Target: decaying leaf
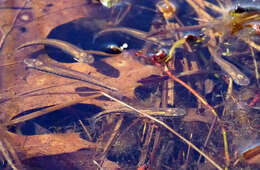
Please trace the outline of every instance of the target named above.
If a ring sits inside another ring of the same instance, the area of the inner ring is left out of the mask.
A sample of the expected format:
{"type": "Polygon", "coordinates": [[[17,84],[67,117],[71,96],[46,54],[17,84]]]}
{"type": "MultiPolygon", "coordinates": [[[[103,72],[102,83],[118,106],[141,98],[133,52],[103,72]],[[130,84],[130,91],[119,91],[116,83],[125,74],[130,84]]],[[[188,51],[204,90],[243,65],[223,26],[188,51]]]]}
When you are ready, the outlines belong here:
{"type": "Polygon", "coordinates": [[[120,166],[114,162],[111,161],[107,159],[105,159],[103,164],[102,165],[102,169],[107,170],[116,170],[120,169],[120,166]]]}
{"type": "MultiPolygon", "coordinates": [[[[8,90],[8,96],[16,94],[23,91],[24,89],[22,86],[27,83],[22,79],[26,73],[24,65],[22,63],[23,59],[31,55],[32,52],[31,49],[22,51],[24,53],[16,53],[16,48],[21,44],[30,40],[41,38],[45,38],[50,31],[55,27],[59,25],[73,20],[82,17],[87,16],[88,14],[87,6],[83,5],[87,2],[79,0],[69,1],[64,0],[57,2],[53,3],[53,1],[7,1],[1,2],[1,6],[6,7],[22,7],[15,10],[11,8],[4,8],[0,10],[0,15],[6,17],[2,17],[0,21],[0,25],[2,32],[1,34],[7,35],[4,44],[1,49],[0,59],[0,63],[3,64],[0,71],[1,82],[0,85],[0,89],[4,90],[8,90]],[[23,5],[27,2],[25,6],[23,5]]],[[[10,117],[19,110],[16,101],[8,104],[8,109],[10,112],[10,117]]],[[[4,109],[7,106],[3,106],[4,109]]],[[[4,110],[2,111],[7,114],[4,110]]]]}
{"type": "MultiPolygon", "coordinates": [[[[9,115],[9,119],[24,111],[32,109],[71,101],[80,97],[76,94],[65,95],[69,93],[75,92],[75,89],[83,87],[89,87],[95,89],[97,87],[84,83],[77,83],[64,86],[59,86],[62,84],[68,84],[75,81],[49,74],[36,71],[37,70],[26,70],[22,59],[32,56],[32,54],[42,49],[42,46],[36,46],[19,51],[19,52],[15,50],[18,46],[26,42],[38,39],[45,39],[51,30],[60,25],[77,19],[83,17],[87,17],[95,14],[99,9],[88,4],[84,1],[78,0],[68,1],[64,0],[53,3],[53,1],[44,1],[28,1],[24,9],[18,10],[10,15],[10,10],[1,10],[0,12],[2,16],[6,15],[10,16],[8,22],[4,20],[0,22],[2,26],[8,23],[10,27],[12,23],[15,19],[15,26],[6,39],[5,45],[1,52],[1,62],[9,66],[3,66],[0,72],[2,79],[0,87],[3,90],[8,89],[8,94],[4,97],[11,97],[21,93],[43,88],[47,89],[39,90],[39,93],[46,95],[40,95],[28,97],[20,97],[0,105],[3,114],[9,115]],[[57,95],[48,95],[52,93],[64,93],[57,95]],[[17,15],[20,10],[20,14],[18,17],[17,15]],[[46,88],[51,86],[52,88],[46,88]]],[[[153,66],[145,66],[130,58],[133,56],[123,57],[117,56],[119,57],[112,57],[102,60],[119,71],[119,77],[109,77],[98,72],[96,68],[86,64],[81,63],[61,64],[64,66],[79,71],[86,74],[90,74],[94,77],[107,84],[119,89],[122,95],[132,98],[134,95],[134,90],[138,84],[137,81],[152,74],[159,74],[160,70],[153,66]]],[[[15,1],[13,4],[8,4],[8,6],[22,6],[24,3],[15,1]]],[[[104,106],[104,102],[92,101],[97,105],[104,106]]],[[[43,53],[41,57],[45,59],[50,57],[43,53]]]]}
{"type": "Polygon", "coordinates": [[[81,149],[91,149],[96,148],[96,144],[82,139],[79,133],[54,134],[37,135],[31,136],[23,136],[19,135],[9,132],[8,131],[6,137],[16,150],[16,151],[22,155],[21,158],[23,159],[27,159],[32,157],[43,156],[54,155],[66,153],[69,153],[77,151],[81,149]]]}
{"type": "MultiPolygon", "coordinates": [[[[0,8],[0,16],[5,16],[0,19],[0,38],[5,37],[3,45],[0,40],[0,87],[0,127],[3,132],[3,140],[6,144],[10,143],[18,154],[21,160],[37,157],[42,157],[52,155],[70,155],[65,153],[71,153],[76,154],[76,159],[82,164],[81,157],[76,151],[83,149],[91,150],[89,153],[89,161],[102,169],[116,169],[120,166],[105,159],[109,157],[109,148],[103,158],[97,158],[97,162],[105,161],[100,166],[94,162],[96,154],[99,152],[94,150],[100,146],[95,143],[89,142],[81,138],[79,133],[49,134],[29,136],[23,136],[6,131],[6,128],[20,121],[12,123],[19,114],[25,114],[30,111],[41,109],[36,116],[29,116],[24,121],[58,110],[62,108],[61,112],[71,111],[78,120],[88,121],[90,118],[81,117],[77,112],[79,109],[84,116],[90,113],[91,109],[83,105],[85,109],[69,107],[79,103],[96,105],[99,110],[108,108],[115,103],[107,98],[107,100],[94,98],[89,98],[84,92],[103,90],[115,98],[124,97],[130,99],[134,98],[134,93],[136,89],[140,84],[139,80],[143,79],[152,75],[161,75],[161,70],[157,67],[149,65],[144,65],[133,59],[135,54],[133,51],[144,47],[149,56],[158,57],[156,51],[161,50],[162,46],[154,47],[147,44],[141,47],[133,48],[130,44],[129,49],[122,49],[121,53],[114,57],[100,58],[96,58],[94,63],[89,64],[83,63],[63,63],[55,61],[48,56],[49,50],[41,45],[30,46],[21,50],[16,49],[22,44],[35,40],[42,40],[48,37],[51,38],[55,28],[73,23],[79,31],[90,29],[93,37],[99,31],[113,25],[113,21],[104,13],[100,14],[104,8],[85,0],[62,0],[58,1],[46,0],[40,0],[36,1],[30,0],[13,0],[9,1],[0,1],[0,7],[8,6],[14,8],[0,8]],[[35,58],[43,60],[52,64],[56,64],[94,77],[101,82],[119,90],[117,94],[112,94],[101,88],[88,83],[70,79],[57,75],[51,74],[33,69],[28,69],[23,62],[25,58],[35,58]],[[111,70],[117,73],[115,77],[110,75],[111,70]],[[57,109],[50,110],[46,109],[47,105],[57,109]],[[130,52],[126,55],[124,51],[130,52]],[[97,26],[100,30],[95,30],[97,26]]],[[[190,151],[191,147],[198,151],[200,151],[196,146],[200,147],[204,138],[204,134],[198,134],[195,128],[190,128],[187,130],[182,127],[178,127],[178,123],[167,124],[176,121],[168,118],[166,124],[162,121],[155,121],[160,122],[163,126],[157,128],[165,127],[180,138],[190,146],[186,154],[186,147],[179,145],[178,139],[172,141],[172,137],[168,138],[161,129],[157,130],[154,125],[150,125],[155,122],[135,120],[134,124],[123,123],[123,117],[117,132],[129,125],[128,131],[132,125],[138,127],[138,133],[143,131],[142,137],[131,146],[139,149],[139,143],[144,146],[139,161],[136,165],[144,165],[145,161],[141,160],[150,160],[146,167],[155,165],[157,161],[153,160],[160,160],[163,166],[168,167],[175,165],[177,169],[185,166],[175,163],[182,162],[186,162],[185,168],[191,160],[193,166],[196,159],[191,159],[194,155],[190,151]],[[191,134],[189,141],[170,128],[180,128],[185,135],[191,134]],[[164,149],[166,154],[157,156],[155,153],[159,152],[164,153],[164,149]],[[198,141],[197,135],[202,135],[198,141]],[[167,155],[178,155],[172,157],[167,155]],[[197,137],[192,139],[192,135],[197,137]],[[192,142],[196,142],[194,147],[192,142]],[[175,147],[179,147],[177,152],[175,147]],[[162,162],[167,159],[167,163],[162,162]],[[159,139],[162,140],[159,144],[159,139]]],[[[169,81],[168,85],[156,86],[156,90],[153,95],[159,99],[156,106],[166,107],[178,107],[180,102],[181,106],[186,107],[187,115],[180,119],[186,127],[197,127],[197,123],[188,123],[198,121],[204,123],[211,123],[214,117],[212,113],[206,111],[198,115],[196,112],[202,105],[195,106],[196,102],[192,103],[191,97],[185,92],[180,94],[186,94],[179,98],[179,84],[176,85],[169,81]]],[[[120,12],[135,9],[134,13],[141,13],[145,10],[152,11],[151,24],[146,25],[156,31],[161,29],[167,28],[172,21],[166,23],[159,21],[157,13],[159,9],[146,9],[147,7],[137,3],[132,3],[133,7],[116,7],[110,11],[113,18],[118,20],[120,12]]],[[[194,60],[185,55],[181,55],[182,51],[185,52],[186,46],[180,50],[176,50],[176,56],[173,65],[178,65],[180,58],[184,58],[180,67],[177,66],[175,71],[171,70],[173,74],[178,73],[183,67],[185,71],[189,71],[189,61],[192,69],[198,71],[200,65],[197,59],[196,49],[192,52],[194,60]]],[[[82,123],[83,128],[88,135],[94,138],[102,134],[103,128],[105,132],[104,139],[111,135],[103,123],[109,123],[116,120],[112,119],[103,119],[95,123],[97,129],[101,132],[88,133],[88,128],[82,123]]],[[[203,10],[205,4],[201,3],[201,9],[191,0],[186,0],[187,4],[194,8],[196,7],[195,12],[201,13],[194,17],[195,13],[187,15],[191,18],[203,16],[213,21],[213,18],[203,10]]],[[[211,146],[213,155],[208,156],[202,152],[198,152],[214,164],[219,169],[223,169],[209,157],[214,158],[219,152],[214,152],[214,146],[211,146]]],[[[125,145],[122,141],[129,145],[129,140],[122,135],[126,140],[121,140],[119,135],[117,141],[121,150],[125,145]]],[[[211,94],[214,84],[206,82],[205,86],[206,94],[211,94]]],[[[9,164],[17,162],[14,155],[17,154],[10,154],[10,157],[4,156],[5,161],[9,159],[9,164]]],[[[247,158],[251,158],[259,160],[259,152],[250,152],[247,158]]],[[[192,87],[195,80],[186,76],[182,79],[192,87]]],[[[93,38],[95,41],[94,45],[103,51],[103,42],[93,38]]],[[[87,44],[78,44],[73,41],[74,45],[84,48],[88,48],[87,44]]],[[[229,162],[227,145],[225,147],[226,155],[226,162],[229,162]]],[[[12,147],[6,147],[7,152],[12,152],[12,147]]],[[[77,32],[64,31],[69,34],[77,34],[77,32]]],[[[197,85],[200,93],[201,87],[201,81],[197,85]]],[[[178,37],[184,41],[181,31],[178,37]]],[[[180,30],[183,29],[175,23],[172,23],[180,30]]],[[[121,21],[119,27],[126,27],[121,21]]],[[[178,19],[176,12],[176,21],[181,21],[182,18],[178,19]]],[[[128,17],[127,12],[120,15],[128,17]]],[[[130,140],[134,141],[132,136],[128,134],[130,140]]],[[[172,38],[173,36],[167,40],[172,39],[173,42],[178,39],[172,38]]],[[[102,143],[107,142],[110,147],[110,143],[102,139],[102,143]]],[[[169,5],[169,1],[161,2],[169,5]]],[[[183,25],[191,24],[184,21],[183,25]]],[[[218,139],[215,134],[213,140],[218,139]]],[[[69,37],[65,35],[63,40],[69,37]]],[[[189,54],[191,49],[187,47],[189,54]]],[[[204,69],[204,63],[200,67],[204,69]]],[[[149,31],[145,29],[145,34],[149,31]]],[[[125,123],[129,119],[124,119],[125,123]]],[[[72,161],[67,161],[73,165],[72,161]]],[[[86,169],[91,169],[89,165],[86,169]]],[[[219,145],[218,140],[215,144],[219,145]]],[[[209,135],[216,132],[210,132],[209,135]]],[[[174,34],[172,30],[170,34],[174,34]]],[[[76,35],[74,39],[78,39],[76,35]]],[[[224,145],[226,140],[224,137],[224,145]]]]}

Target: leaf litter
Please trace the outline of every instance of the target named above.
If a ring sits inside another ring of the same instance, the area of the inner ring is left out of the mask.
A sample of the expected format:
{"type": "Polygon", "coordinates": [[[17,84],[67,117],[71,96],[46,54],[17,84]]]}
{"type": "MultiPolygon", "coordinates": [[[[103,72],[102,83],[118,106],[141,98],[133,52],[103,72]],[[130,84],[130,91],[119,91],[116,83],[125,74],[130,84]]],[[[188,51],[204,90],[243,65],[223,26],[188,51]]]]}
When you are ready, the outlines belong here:
{"type": "MultiPolygon", "coordinates": [[[[110,65],[118,71],[119,75],[115,77],[110,77],[100,72],[98,68],[84,63],[60,63],[49,58],[42,46],[29,47],[21,51],[15,50],[21,45],[36,39],[45,39],[52,30],[61,25],[84,17],[88,18],[97,15],[99,10],[106,9],[101,4],[79,0],[68,1],[64,0],[58,2],[48,1],[26,1],[4,1],[0,3],[1,6],[22,7],[18,10],[12,9],[0,9],[0,16],[7,16],[0,20],[1,35],[1,60],[2,65],[0,69],[1,78],[0,115],[2,125],[1,130],[2,135],[1,144],[1,151],[8,163],[13,169],[22,168],[22,164],[19,160],[37,157],[75,152],[82,149],[89,149],[96,157],[90,157],[92,161],[88,167],[95,166],[101,168],[118,166],[102,164],[102,160],[108,163],[106,157],[116,162],[118,158],[122,167],[126,167],[127,159],[133,160],[125,157],[127,150],[133,155],[140,155],[139,163],[131,163],[127,166],[136,168],[146,166],[144,160],[149,158],[148,167],[162,167],[173,166],[169,162],[182,161],[188,163],[189,157],[193,157],[194,153],[185,152],[186,148],[181,146],[180,151],[184,156],[178,156],[167,161],[163,153],[155,154],[158,142],[151,146],[152,152],[139,154],[140,148],[132,153],[130,149],[136,145],[129,146],[130,150],[126,149],[126,144],[117,144],[121,139],[121,133],[125,133],[123,128],[129,129],[129,133],[143,131],[143,138],[150,144],[153,134],[159,136],[164,131],[154,125],[155,121],[182,139],[178,134],[162,121],[146,116],[154,122],[139,121],[140,118],[135,121],[131,116],[123,122],[115,124],[118,119],[115,114],[104,119],[107,125],[100,121],[93,125],[90,118],[82,119],[88,123],[80,125],[87,126],[86,130],[89,136],[95,138],[91,142],[80,137],[78,131],[83,132],[78,129],[69,128],[69,132],[59,131],[53,133],[40,135],[36,134],[27,136],[9,130],[18,122],[23,126],[22,122],[26,124],[26,121],[39,116],[46,115],[50,112],[64,108],[72,109],[75,104],[94,105],[102,110],[108,110],[116,104],[106,98],[100,99],[101,94],[108,97],[106,91],[99,93],[102,89],[96,86],[73,80],[57,75],[40,72],[26,68],[22,61],[26,58],[35,58],[87,74],[92,76],[106,84],[119,89],[120,93],[117,97],[131,102],[137,98],[137,88],[151,89],[150,99],[138,101],[139,106],[154,105],[158,107],[165,105],[165,94],[157,93],[160,87],[138,82],[140,80],[153,75],[162,75],[161,68],[143,64],[132,58],[137,53],[126,50],[116,56],[101,59],[101,61],[110,65]],[[36,111],[31,117],[21,116],[21,113],[40,108],[44,110],[36,111]],[[107,144],[104,151],[99,147],[98,142],[107,144]],[[107,128],[113,129],[117,132],[105,132],[107,128]],[[116,151],[114,159],[109,149],[116,151]],[[77,89],[87,89],[79,93],[77,89]],[[98,90],[98,95],[90,97],[98,90]],[[134,123],[124,122],[128,119],[134,123]],[[159,158],[159,161],[155,162],[155,157],[159,158]],[[18,152],[18,157],[14,151],[18,152]]],[[[257,134],[252,133],[255,129],[248,130],[248,124],[255,119],[254,115],[247,117],[245,113],[250,111],[236,108],[241,115],[231,112],[229,107],[236,103],[248,102],[254,95],[248,94],[249,98],[238,101],[240,90],[233,89],[232,97],[224,103],[224,107],[219,124],[222,129],[228,127],[230,146],[239,145],[239,137],[233,139],[230,135],[236,136],[241,131],[240,137],[244,139],[248,131],[251,135],[252,140],[257,141],[257,134]],[[233,118],[242,125],[240,127],[229,120],[233,118]]],[[[234,162],[233,166],[247,166],[247,164],[240,165],[240,160],[251,165],[251,158],[257,159],[259,146],[247,151],[243,151],[241,156],[235,156],[230,162],[227,148],[216,150],[215,146],[219,144],[220,137],[215,136],[206,150],[210,157],[196,149],[192,142],[196,143],[205,141],[190,137],[190,142],[184,138],[184,142],[204,156],[217,168],[228,167],[234,162]],[[222,167],[209,158],[214,158],[222,167]],[[216,158],[214,156],[220,154],[216,158]]],[[[199,127],[205,126],[196,122],[211,124],[214,116],[204,107],[195,108],[189,104],[186,115],[182,118],[171,121],[181,126],[174,125],[177,130],[192,126],[199,127]]],[[[210,7],[218,12],[222,10],[206,1],[202,1],[202,6],[198,7],[197,3],[192,0],[185,1],[196,10],[198,17],[214,20],[203,8],[210,7]]],[[[172,92],[176,94],[174,100],[176,106],[185,105],[183,95],[190,102],[191,95],[181,91],[172,92]]],[[[213,85],[213,89],[206,93],[218,101],[215,96],[220,95],[214,90],[224,86],[219,83],[213,85]]],[[[162,146],[171,150],[170,140],[172,136],[167,135],[159,140],[166,143],[162,146]]],[[[184,70],[190,71],[188,63],[183,58],[182,63],[184,70]]],[[[152,51],[153,47],[148,42],[143,49],[152,51]]],[[[89,115],[92,111],[87,109],[79,111],[89,115]]],[[[210,167],[210,165],[197,163],[198,167],[210,167]]],[[[181,163],[172,168],[177,169],[186,165],[181,163]]],[[[197,83],[197,90],[201,91],[201,84],[197,83]]],[[[211,132],[219,135],[219,128],[211,132]]],[[[251,40],[245,39],[245,43],[252,44],[251,40]]],[[[178,146],[179,141],[175,139],[174,145],[178,146]]],[[[119,7],[115,6],[111,11],[116,11],[119,7]]],[[[160,53],[156,53],[153,57],[158,57],[160,53]]],[[[172,84],[176,88],[180,88],[177,84],[172,84]]],[[[183,134],[188,138],[187,130],[183,134]]],[[[183,49],[176,43],[176,48],[183,49]]],[[[256,89],[254,83],[250,88],[256,89]]],[[[191,131],[190,136],[197,131],[191,131]]],[[[163,1],[167,6],[168,0],[163,1]]],[[[167,87],[172,86],[169,81],[167,87]]],[[[252,47],[258,49],[253,43],[252,47]]],[[[105,22],[108,26],[112,24],[105,22]]],[[[135,112],[142,114],[139,110],[135,112]]],[[[155,60],[163,62],[165,60],[155,60]]],[[[192,67],[196,67],[193,62],[192,67]]],[[[77,122],[75,126],[80,126],[77,122]]],[[[83,115],[78,117],[75,112],[77,119],[83,115]]],[[[139,8],[138,4],[135,8],[139,8]]]]}

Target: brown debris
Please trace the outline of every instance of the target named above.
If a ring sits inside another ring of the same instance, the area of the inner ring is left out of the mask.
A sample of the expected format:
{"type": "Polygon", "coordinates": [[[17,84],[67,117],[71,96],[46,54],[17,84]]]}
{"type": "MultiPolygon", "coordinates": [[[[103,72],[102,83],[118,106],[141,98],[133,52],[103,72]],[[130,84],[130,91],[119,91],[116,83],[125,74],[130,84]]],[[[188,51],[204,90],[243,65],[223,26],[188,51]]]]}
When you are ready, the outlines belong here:
{"type": "Polygon", "coordinates": [[[33,136],[23,136],[8,132],[7,134],[7,138],[11,143],[18,153],[19,153],[24,156],[20,157],[20,158],[25,159],[32,158],[30,157],[44,156],[61,154],[65,153],[69,153],[77,151],[81,149],[91,149],[96,148],[96,144],[82,139],[79,133],[75,133],[55,134],[35,135],[33,136]]]}

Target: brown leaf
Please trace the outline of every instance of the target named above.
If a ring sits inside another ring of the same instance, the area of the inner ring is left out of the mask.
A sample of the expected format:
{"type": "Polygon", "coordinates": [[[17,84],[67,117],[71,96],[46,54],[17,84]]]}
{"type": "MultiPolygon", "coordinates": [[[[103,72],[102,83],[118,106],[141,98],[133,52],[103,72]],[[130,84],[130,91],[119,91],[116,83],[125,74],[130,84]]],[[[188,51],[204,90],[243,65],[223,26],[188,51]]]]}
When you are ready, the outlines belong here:
{"type": "Polygon", "coordinates": [[[6,136],[6,137],[16,150],[16,151],[22,155],[21,159],[27,159],[32,157],[43,156],[54,155],[74,152],[81,149],[85,149],[96,148],[96,144],[91,142],[89,142],[81,138],[79,133],[54,134],[37,135],[31,136],[23,136],[8,132],[6,136]]]}
{"type": "MultiPolygon", "coordinates": [[[[36,46],[14,53],[16,48],[23,43],[37,39],[42,39],[46,37],[52,29],[60,25],[82,17],[93,16],[98,9],[90,5],[87,5],[85,1],[80,0],[66,1],[68,0],[54,1],[48,0],[46,1],[41,0],[37,1],[31,1],[25,6],[32,9],[26,9],[21,12],[21,16],[17,19],[15,27],[8,37],[4,47],[1,52],[0,62],[5,64],[16,63],[12,65],[4,66],[0,69],[0,77],[2,77],[0,85],[0,89],[8,91],[8,94],[3,96],[7,98],[28,92],[36,90],[40,93],[46,95],[30,96],[23,96],[0,105],[1,111],[4,114],[9,115],[3,119],[9,119],[24,111],[40,107],[68,102],[79,98],[79,95],[75,94],[66,95],[65,93],[75,92],[75,89],[81,87],[88,87],[96,89],[96,87],[86,83],[80,83],[68,84],[76,81],[33,70],[26,70],[24,64],[22,63],[23,59],[31,55],[38,50],[43,48],[40,46],[36,46]],[[25,21],[20,17],[28,15],[29,19],[25,21]],[[64,94],[51,95],[49,93],[62,93],[64,94]],[[21,28],[26,28],[26,32],[21,32],[21,28]],[[38,90],[42,88],[47,88],[43,90],[38,90]]],[[[116,78],[106,76],[100,73],[93,67],[89,65],[80,63],[66,64],[62,64],[65,66],[87,74],[91,73],[91,75],[97,78],[101,81],[118,89],[126,96],[132,98],[134,95],[134,90],[138,85],[137,81],[152,74],[159,74],[161,69],[151,66],[145,66],[130,58],[132,57],[117,57],[104,59],[104,61],[115,68],[120,72],[120,76],[116,78]]],[[[11,16],[8,23],[10,24],[15,17],[14,13],[10,14],[10,9],[1,11],[2,16],[9,15],[11,16]]],[[[88,101],[88,104],[95,104],[101,107],[112,102],[92,100],[93,102],[88,101]]],[[[0,19],[0,23],[3,25],[7,22],[0,19]]],[[[16,6],[20,6],[24,3],[15,3],[16,6]]],[[[43,55],[42,58],[50,58],[46,55],[43,55]]]]}
{"type": "Polygon", "coordinates": [[[105,170],[120,170],[120,166],[114,162],[111,161],[107,159],[105,159],[103,164],[102,165],[102,169],[105,170]]]}
{"type": "MultiPolygon", "coordinates": [[[[25,80],[27,81],[23,83],[22,82],[22,86],[17,86],[16,90],[18,94],[37,90],[36,92],[31,94],[41,94],[43,95],[22,96],[14,100],[1,104],[2,111],[6,114],[10,115],[11,118],[24,111],[41,107],[68,102],[79,99],[80,97],[77,93],[73,94],[68,94],[75,91],[77,88],[84,87],[89,87],[95,89],[101,89],[87,83],[79,82],[51,74],[45,73],[32,69],[28,71],[28,75],[25,80]],[[11,106],[13,109],[9,109],[11,106]]],[[[159,74],[161,70],[153,66],[145,66],[130,58],[110,58],[105,60],[120,71],[120,75],[118,78],[114,78],[108,77],[96,71],[96,69],[88,65],[80,63],[66,64],[62,64],[67,67],[87,74],[89,73],[96,78],[103,82],[120,90],[123,95],[133,99],[135,88],[140,84],[137,81],[152,74],[159,74]]],[[[110,105],[111,101],[87,100],[86,104],[94,104],[100,107],[104,107],[106,105],[110,105]]]]}
{"type": "MultiPolygon", "coordinates": [[[[87,6],[83,5],[87,2],[80,0],[75,0],[71,1],[63,0],[52,2],[54,1],[48,0],[44,1],[40,0],[38,1],[29,1],[26,4],[25,9],[20,9],[16,10],[10,9],[6,9],[0,10],[0,16],[6,16],[0,18],[1,39],[3,36],[1,34],[8,35],[4,42],[4,46],[0,50],[0,61],[3,65],[0,69],[0,75],[1,79],[0,84],[0,89],[3,91],[8,89],[8,94],[4,96],[9,97],[20,92],[23,92],[24,88],[20,87],[27,83],[23,79],[24,75],[26,74],[25,67],[21,62],[32,53],[31,49],[25,50],[21,53],[16,53],[15,49],[23,43],[36,38],[45,38],[50,31],[57,26],[81,17],[87,16],[89,11],[87,6]]],[[[0,106],[3,113],[9,115],[9,117],[15,116],[20,110],[20,109],[16,102],[12,102],[5,106],[0,106]]],[[[16,1],[5,1],[0,4],[3,7],[23,7],[26,1],[16,1]]]]}

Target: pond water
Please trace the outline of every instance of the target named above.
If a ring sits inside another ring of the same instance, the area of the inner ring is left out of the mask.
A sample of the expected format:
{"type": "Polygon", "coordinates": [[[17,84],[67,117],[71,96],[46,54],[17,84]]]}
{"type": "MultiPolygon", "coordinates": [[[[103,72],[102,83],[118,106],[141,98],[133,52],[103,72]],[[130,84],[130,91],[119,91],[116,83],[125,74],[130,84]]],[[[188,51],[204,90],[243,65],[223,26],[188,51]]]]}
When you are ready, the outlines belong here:
{"type": "MultiPolygon", "coordinates": [[[[2,58],[1,74],[0,119],[2,135],[0,159],[3,160],[0,169],[20,168],[31,169],[99,169],[182,169],[260,169],[259,158],[259,123],[259,72],[260,1],[205,1],[184,0],[168,1],[151,0],[147,1],[133,0],[119,2],[111,1],[117,4],[109,8],[96,1],[84,1],[76,0],[69,2],[62,0],[62,2],[29,1],[8,3],[0,0],[0,11],[8,17],[0,19],[1,36],[3,41],[0,51],[2,58]],[[36,136],[39,142],[28,145],[24,144],[24,150],[16,141],[25,136],[29,140],[36,136]],[[80,133],[80,139],[63,137],[59,142],[53,136],[80,133]],[[93,62],[80,62],[83,54],[93,57],[93,62]],[[12,10],[19,12],[15,20],[10,20],[12,10]],[[94,148],[81,144],[85,142],[93,142],[94,148]],[[46,143],[42,142],[43,135],[50,135],[46,143]],[[19,139],[9,138],[10,134],[20,135],[19,139]],[[24,63],[24,59],[33,59],[25,61],[38,61],[33,64],[24,63]],[[4,24],[11,25],[8,35],[4,24]],[[68,149],[73,146],[79,146],[78,150],[68,149]],[[12,147],[17,153],[17,157],[12,151],[12,147]],[[37,144],[38,150],[32,144],[37,144]],[[7,149],[9,154],[4,154],[7,149]]],[[[103,4],[110,4],[104,0],[103,4]]]]}

